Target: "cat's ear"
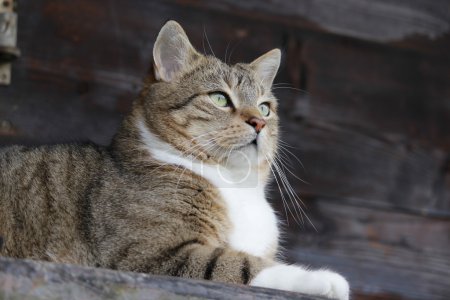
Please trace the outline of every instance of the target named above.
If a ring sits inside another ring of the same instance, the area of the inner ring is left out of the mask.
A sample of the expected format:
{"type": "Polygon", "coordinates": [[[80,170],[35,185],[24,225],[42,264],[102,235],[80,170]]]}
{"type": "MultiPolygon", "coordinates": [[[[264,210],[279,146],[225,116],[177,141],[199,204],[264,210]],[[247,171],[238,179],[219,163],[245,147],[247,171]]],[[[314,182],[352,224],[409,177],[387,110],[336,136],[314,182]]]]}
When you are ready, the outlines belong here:
{"type": "Polygon", "coordinates": [[[272,84],[277,72],[280,65],[281,55],[281,51],[278,49],[273,49],[253,61],[250,65],[256,72],[261,81],[264,86],[270,87],[272,84]]]}
{"type": "Polygon", "coordinates": [[[168,21],[162,28],[159,33],[153,48],[154,69],[156,80],[162,80],[168,82],[172,81],[176,76],[182,73],[199,54],[198,53],[191,44],[186,34],[181,26],[176,21],[168,21]]]}

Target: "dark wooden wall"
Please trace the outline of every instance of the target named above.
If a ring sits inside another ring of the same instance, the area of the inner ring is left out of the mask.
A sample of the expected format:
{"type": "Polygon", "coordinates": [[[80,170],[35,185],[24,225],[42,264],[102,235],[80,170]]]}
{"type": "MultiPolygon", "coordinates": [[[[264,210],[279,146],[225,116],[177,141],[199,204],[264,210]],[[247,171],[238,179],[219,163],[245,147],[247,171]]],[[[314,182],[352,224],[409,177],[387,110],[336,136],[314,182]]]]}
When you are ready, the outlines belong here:
{"type": "Polygon", "coordinates": [[[443,0],[426,1],[412,0],[392,1],[308,0],[263,1],[247,0],[204,1],[90,0],[66,1],[34,0],[19,2],[19,46],[23,55],[13,66],[11,87],[0,87],[0,146],[18,143],[37,144],[89,139],[101,144],[107,144],[140,88],[150,62],[153,42],[160,27],[167,19],[175,19],[184,26],[193,43],[200,50],[211,53],[204,37],[206,33],[216,56],[230,58],[231,62],[248,61],[277,46],[283,50],[283,64],[276,82],[281,83],[275,91],[281,102],[283,139],[294,147],[289,149],[303,161],[304,169],[293,159],[292,169],[309,184],[292,179],[295,189],[302,197],[315,229],[308,223],[297,225],[291,216],[287,217],[274,187],[273,201],[286,225],[285,249],[286,259],[314,266],[327,266],[343,273],[352,283],[354,299],[449,299],[450,292],[450,2],[443,0]]]}

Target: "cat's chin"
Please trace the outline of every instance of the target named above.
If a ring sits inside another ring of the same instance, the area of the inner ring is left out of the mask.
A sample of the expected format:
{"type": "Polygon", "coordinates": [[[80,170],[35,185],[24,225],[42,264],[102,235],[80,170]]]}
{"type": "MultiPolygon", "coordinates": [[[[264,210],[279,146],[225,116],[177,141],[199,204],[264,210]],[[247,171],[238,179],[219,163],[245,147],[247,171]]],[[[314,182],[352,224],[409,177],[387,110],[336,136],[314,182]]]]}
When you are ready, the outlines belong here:
{"type": "Polygon", "coordinates": [[[258,147],[258,139],[256,138],[254,139],[253,139],[247,143],[239,146],[234,146],[234,151],[241,151],[246,149],[247,148],[253,148],[257,149],[258,147]]]}
{"type": "Polygon", "coordinates": [[[251,164],[252,165],[257,164],[258,160],[258,147],[257,143],[253,141],[249,143],[232,151],[227,159],[228,161],[232,160],[235,164],[240,165],[245,164],[243,165],[247,165],[251,164]]]}

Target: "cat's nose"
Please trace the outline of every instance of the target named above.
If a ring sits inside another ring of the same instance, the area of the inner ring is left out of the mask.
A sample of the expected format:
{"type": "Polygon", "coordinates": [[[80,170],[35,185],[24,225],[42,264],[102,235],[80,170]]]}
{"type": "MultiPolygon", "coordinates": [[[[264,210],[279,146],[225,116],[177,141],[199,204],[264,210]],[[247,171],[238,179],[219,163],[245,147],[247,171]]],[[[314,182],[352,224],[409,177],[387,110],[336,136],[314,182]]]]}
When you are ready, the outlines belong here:
{"type": "Polygon", "coordinates": [[[256,117],[252,117],[246,122],[250,125],[255,128],[256,133],[258,133],[265,127],[266,123],[266,121],[262,119],[256,117]]]}

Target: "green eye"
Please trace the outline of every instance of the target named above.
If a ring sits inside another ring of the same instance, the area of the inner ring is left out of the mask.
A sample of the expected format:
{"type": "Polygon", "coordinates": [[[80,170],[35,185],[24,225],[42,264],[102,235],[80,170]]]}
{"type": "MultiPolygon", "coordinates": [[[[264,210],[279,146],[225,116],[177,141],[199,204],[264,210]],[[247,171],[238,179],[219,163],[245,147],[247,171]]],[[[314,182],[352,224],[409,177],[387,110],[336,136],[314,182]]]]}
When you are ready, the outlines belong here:
{"type": "Polygon", "coordinates": [[[210,99],[218,106],[220,107],[224,107],[229,106],[229,102],[227,96],[224,94],[219,92],[215,92],[210,94],[209,95],[210,99]]]}
{"type": "Polygon", "coordinates": [[[258,106],[258,107],[261,114],[265,117],[269,116],[270,112],[270,108],[268,103],[263,103],[258,106]]]}

